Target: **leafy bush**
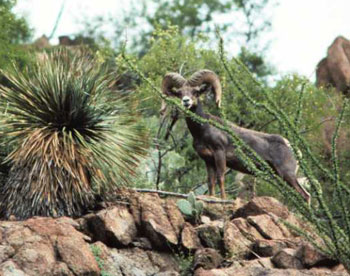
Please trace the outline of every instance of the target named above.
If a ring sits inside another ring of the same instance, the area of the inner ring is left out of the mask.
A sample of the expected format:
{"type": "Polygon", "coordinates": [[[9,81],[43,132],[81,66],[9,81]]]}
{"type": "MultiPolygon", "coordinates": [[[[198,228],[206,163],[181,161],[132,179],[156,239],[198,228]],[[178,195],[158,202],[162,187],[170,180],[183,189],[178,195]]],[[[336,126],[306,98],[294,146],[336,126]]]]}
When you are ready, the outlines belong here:
{"type": "Polygon", "coordinates": [[[26,42],[30,39],[32,32],[25,19],[16,15],[12,10],[16,3],[16,1],[12,0],[0,0],[0,24],[1,28],[0,37],[0,68],[4,68],[11,64],[11,60],[16,60],[23,63],[27,62],[30,58],[27,51],[22,47],[18,45],[21,43],[26,42]]]}
{"type": "Polygon", "coordinates": [[[0,134],[7,139],[7,146],[14,149],[6,158],[11,167],[8,179],[1,189],[1,210],[5,210],[5,216],[14,215],[21,218],[37,215],[59,216],[64,215],[79,215],[92,205],[97,194],[102,196],[113,188],[130,182],[139,162],[144,155],[147,144],[147,134],[144,128],[138,121],[135,99],[117,92],[112,88],[116,78],[115,70],[100,63],[87,52],[79,52],[73,53],[60,48],[48,54],[43,53],[37,56],[37,64],[21,73],[18,66],[9,71],[1,71],[11,84],[7,87],[1,86],[0,90],[5,101],[0,118],[1,125],[0,134]]]}

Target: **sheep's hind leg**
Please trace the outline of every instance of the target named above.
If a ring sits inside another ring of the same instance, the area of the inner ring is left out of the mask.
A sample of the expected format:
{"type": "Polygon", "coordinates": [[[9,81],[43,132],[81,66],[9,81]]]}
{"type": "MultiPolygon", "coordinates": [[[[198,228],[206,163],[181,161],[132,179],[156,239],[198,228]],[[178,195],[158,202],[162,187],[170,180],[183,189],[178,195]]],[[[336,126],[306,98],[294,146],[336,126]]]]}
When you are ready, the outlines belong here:
{"type": "Polygon", "coordinates": [[[214,157],[215,157],[216,172],[216,176],[220,186],[221,197],[223,200],[226,199],[226,195],[224,183],[225,179],[226,165],[226,159],[225,152],[223,152],[219,151],[221,152],[216,152],[214,157]]]}
{"type": "Polygon", "coordinates": [[[208,188],[209,194],[210,196],[214,196],[215,194],[216,175],[215,171],[215,167],[208,162],[206,162],[207,173],[208,177],[208,188]]]}

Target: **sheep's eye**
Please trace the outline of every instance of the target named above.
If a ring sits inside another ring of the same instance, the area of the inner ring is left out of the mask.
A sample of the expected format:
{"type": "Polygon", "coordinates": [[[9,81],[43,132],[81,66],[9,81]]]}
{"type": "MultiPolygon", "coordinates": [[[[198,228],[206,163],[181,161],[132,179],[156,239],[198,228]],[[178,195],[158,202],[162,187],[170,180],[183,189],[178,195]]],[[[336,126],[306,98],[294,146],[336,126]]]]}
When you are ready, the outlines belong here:
{"type": "Polygon", "coordinates": [[[178,90],[177,89],[173,87],[173,88],[170,89],[168,93],[171,95],[171,94],[175,96],[178,95],[178,90]]]}
{"type": "Polygon", "coordinates": [[[193,91],[193,95],[198,96],[202,93],[201,92],[200,89],[194,89],[193,91]]]}

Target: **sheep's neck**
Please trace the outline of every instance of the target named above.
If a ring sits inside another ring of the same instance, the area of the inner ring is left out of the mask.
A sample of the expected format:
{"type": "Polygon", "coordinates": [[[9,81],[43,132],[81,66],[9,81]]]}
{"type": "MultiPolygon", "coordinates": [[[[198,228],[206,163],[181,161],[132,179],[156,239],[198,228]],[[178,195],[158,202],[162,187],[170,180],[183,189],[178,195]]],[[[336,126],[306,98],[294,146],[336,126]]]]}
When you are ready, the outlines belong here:
{"type": "MultiPolygon", "coordinates": [[[[193,137],[197,137],[201,136],[207,127],[208,125],[207,123],[203,124],[199,123],[195,121],[189,117],[186,117],[186,122],[189,129],[193,137]]],[[[201,103],[198,101],[197,105],[191,108],[190,110],[198,116],[199,116],[206,119],[208,118],[208,115],[204,113],[201,103]]]]}

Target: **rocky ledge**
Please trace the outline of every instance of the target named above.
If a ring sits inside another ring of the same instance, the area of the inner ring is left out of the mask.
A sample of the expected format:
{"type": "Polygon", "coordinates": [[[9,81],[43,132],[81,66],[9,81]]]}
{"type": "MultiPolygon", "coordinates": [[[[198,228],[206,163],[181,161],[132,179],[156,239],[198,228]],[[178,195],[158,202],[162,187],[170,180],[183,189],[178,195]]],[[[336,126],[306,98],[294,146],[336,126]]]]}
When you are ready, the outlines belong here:
{"type": "Polygon", "coordinates": [[[280,219],[305,228],[307,224],[303,223],[277,200],[269,197],[258,197],[247,203],[237,200],[233,205],[206,204],[204,215],[198,225],[193,225],[185,220],[176,205],[176,199],[162,199],[156,194],[141,194],[134,192],[126,192],[127,202],[105,204],[105,208],[77,219],[65,217],[55,218],[34,217],[25,221],[0,221],[0,275],[8,276],[37,275],[64,276],[96,275],[109,276],[119,275],[124,276],[176,276],[182,271],[182,275],[210,276],[281,275],[348,275],[343,266],[325,256],[316,250],[307,242],[280,223],[280,219]]]}

